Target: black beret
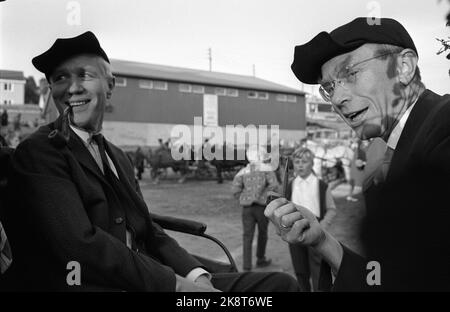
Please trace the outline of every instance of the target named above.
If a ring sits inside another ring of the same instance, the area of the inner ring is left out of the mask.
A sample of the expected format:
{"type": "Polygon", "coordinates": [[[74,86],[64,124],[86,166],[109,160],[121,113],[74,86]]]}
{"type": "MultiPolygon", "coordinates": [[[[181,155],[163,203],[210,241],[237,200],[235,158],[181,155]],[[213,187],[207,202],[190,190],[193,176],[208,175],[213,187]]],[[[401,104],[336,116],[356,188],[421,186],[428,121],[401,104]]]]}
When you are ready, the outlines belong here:
{"type": "Polygon", "coordinates": [[[295,47],[294,58],[291,68],[295,75],[301,82],[309,84],[317,84],[320,76],[322,65],[336,56],[350,52],[367,43],[389,44],[414,50],[418,55],[417,50],[412,39],[406,30],[400,23],[393,19],[387,18],[379,18],[379,25],[373,22],[376,21],[366,17],[359,17],[347,24],[341,26],[329,33],[324,31],[320,33],[307,43],[295,47]]]}
{"type": "Polygon", "coordinates": [[[72,38],[58,38],[48,50],[32,59],[32,63],[37,69],[45,74],[48,80],[50,76],[57,66],[58,66],[66,60],[74,56],[82,54],[90,54],[97,55],[103,58],[106,62],[110,63],[107,55],[101,47],[97,38],[92,32],[88,31],[80,35],[72,38]]]}

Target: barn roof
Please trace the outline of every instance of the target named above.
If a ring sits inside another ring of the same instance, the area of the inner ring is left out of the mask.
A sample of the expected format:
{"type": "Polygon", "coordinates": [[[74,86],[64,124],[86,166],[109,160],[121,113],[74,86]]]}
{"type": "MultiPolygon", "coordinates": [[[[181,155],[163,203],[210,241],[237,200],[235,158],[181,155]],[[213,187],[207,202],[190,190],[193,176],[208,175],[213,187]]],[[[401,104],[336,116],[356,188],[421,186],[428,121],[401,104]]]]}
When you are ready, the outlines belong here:
{"type": "Polygon", "coordinates": [[[191,83],[203,84],[254,90],[268,91],[286,93],[300,95],[306,94],[299,90],[281,85],[273,82],[251,76],[240,75],[218,72],[193,69],[169,66],[135,62],[113,59],[111,59],[112,68],[115,75],[119,75],[132,77],[173,81],[191,83]]]}

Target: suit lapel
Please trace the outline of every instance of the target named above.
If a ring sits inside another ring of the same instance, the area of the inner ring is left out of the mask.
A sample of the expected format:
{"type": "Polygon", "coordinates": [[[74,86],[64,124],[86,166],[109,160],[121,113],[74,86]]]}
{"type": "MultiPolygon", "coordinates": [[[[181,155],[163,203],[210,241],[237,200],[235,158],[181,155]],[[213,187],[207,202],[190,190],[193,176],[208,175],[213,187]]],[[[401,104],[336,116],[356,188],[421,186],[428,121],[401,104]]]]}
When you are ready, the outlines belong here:
{"type": "Polygon", "coordinates": [[[129,174],[126,173],[124,169],[126,166],[125,161],[120,153],[116,151],[116,149],[109,141],[105,140],[106,144],[105,147],[107,152],[109,156],[113,162],[117,172],[119,179],[122,184],[126,189],[127,193],[130,194],[131,199],[134,201],[136,206],[147,216],[148,212],[144,201],[138,196],[135,188],[131,184],[129,180],[129,174]]]}
{"type": "MultiPolygon", "coordinates": [[[[113,190],[107,181],[104,175],[98,166],[94,158],[84,144],[81,138],[70,128],[70,136],[68,144],[67,144],[74,156],[81,165],[96,176],[99,180],[113,191],[113,190]]],[[[136,189],[132,186],[124,169],[127,164],[123,164],[126,160],[122,159],[121,155],[111,143],[106,140],[105,139],[106,145],[105,144],[106,151],[113,162],[120,180],[137,207],[146,215],[149,213],[144,202],[137,194],[136,189]]],[[[50,128],[58,128],[61,117],[59,117],[50,128]]]]}
{"type": "Polygon", "coordinates": [[[416,144],[425,142],[417,141],[418,135],[422,128],[424,122],[431,112],[432,109],[429,97],[431,93],[429,90],[425,90],[421,95],[413,108],[402,132],[392,158],[386,180],[389,180],[402,172],[406,167],[411,156],[412,151],[416,144]]]}
{"type": "Polygon", "coordinates": [[[68,147],[71,151],[79,163],[88,170],[92,173],[100,180],[105,184],[109,185],[108,184],[104,176],[93,157],[82,141],[74,131],[70,129],[70,136],[68,144],[68,147]]]}

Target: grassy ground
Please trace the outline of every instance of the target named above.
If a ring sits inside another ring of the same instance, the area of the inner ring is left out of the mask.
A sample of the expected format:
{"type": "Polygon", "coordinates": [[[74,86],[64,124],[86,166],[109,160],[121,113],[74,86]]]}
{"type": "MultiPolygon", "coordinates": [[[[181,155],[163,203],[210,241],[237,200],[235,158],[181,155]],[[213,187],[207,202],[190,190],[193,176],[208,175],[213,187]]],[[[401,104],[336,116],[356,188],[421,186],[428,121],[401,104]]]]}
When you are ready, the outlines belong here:
{"type": "MultiPolygon", "coordinates": [[[[231,181],[226,181],[222,184],[218,184],[214,181],[202,181],[188,180],[183,184],[179,184],[173,179],[161,180],[159,185],[152,184],[150,179],[146,173],[141,183],[141,188],[146,201],[151,211],[158,214],[185,218],[202,222],[208,225],[206,233],[216,237],[224,243],[232,254],[240,271],[242,267],[242,235],[243,231],[241,217],[241,208],[231,194],[231,181]]],[[[338,214],[330,231],[342,242],[352,248],[360,251],[360,246],[357,236],[357,228],[364,211],[361,195],[358,202],[350,202],[344,199],[349,186],[343,185],[333,192],[338,210],[338,214]]],[[[272,259],[272,264],[263,271],[282,271],[293,274],[288,247],[276,234],[272,225],[269,225],[269,237],[266,255],[272,259]]],[[[193,253],[216,259],[225,260],[224,253],[213,243],[207,240],[183,234],[169,232],[181,245],[193,253]]]]}

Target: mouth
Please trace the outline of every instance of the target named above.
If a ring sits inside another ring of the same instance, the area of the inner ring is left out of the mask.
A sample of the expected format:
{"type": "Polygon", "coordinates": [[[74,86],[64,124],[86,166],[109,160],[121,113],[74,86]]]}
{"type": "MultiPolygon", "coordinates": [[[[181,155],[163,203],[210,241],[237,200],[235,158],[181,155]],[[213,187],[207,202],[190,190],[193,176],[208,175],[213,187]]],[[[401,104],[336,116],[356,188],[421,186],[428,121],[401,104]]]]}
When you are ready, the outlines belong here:
{"type": "Polygon", "coordinates": [[[362,118],[367,111],[368,109],[368,107],[365,108],[361,110],[346,114],[344,114],[344,117],[348,120],[353,123],[358,122],[362,120],[362,118]]]}
{"type": "Polygon", "coordinates": [[[87,104],[91,101],[88,99],[84,100],[72,101],[67,101],[66,104],[72,107],[72,108],[82,106],[87,104]]]}

